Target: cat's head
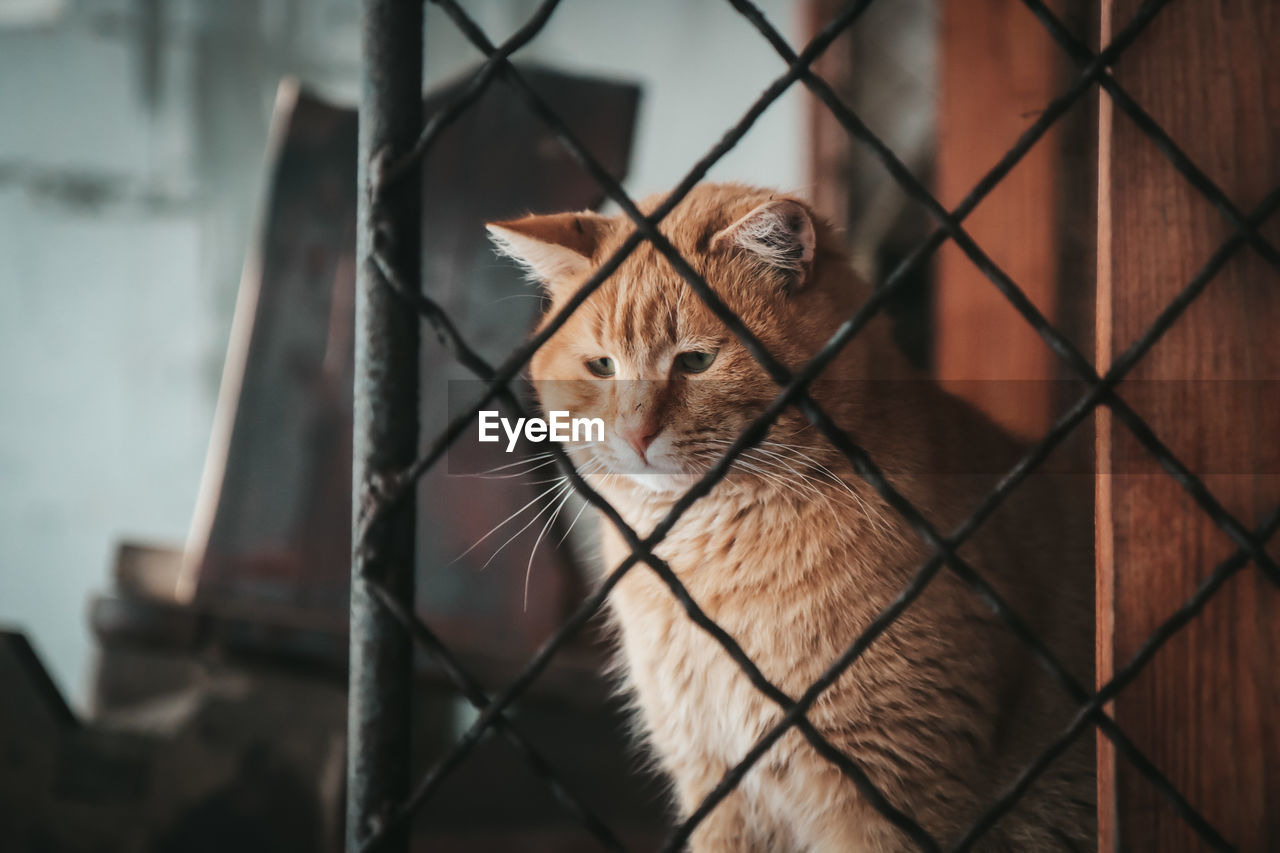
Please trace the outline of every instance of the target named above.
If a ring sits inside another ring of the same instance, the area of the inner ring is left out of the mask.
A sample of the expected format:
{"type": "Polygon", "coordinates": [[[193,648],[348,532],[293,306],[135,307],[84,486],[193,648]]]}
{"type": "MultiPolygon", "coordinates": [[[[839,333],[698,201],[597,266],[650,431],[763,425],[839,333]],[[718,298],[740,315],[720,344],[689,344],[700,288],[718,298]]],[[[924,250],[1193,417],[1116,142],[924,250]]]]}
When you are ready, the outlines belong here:
{"type": "MultiPolygon", "coordinates": [[[[690,486],[777,394],[779,389],[741,343],[652,245],[644,240],[533,356],[529,370],[544,409],[604,421],[604,440],[576,450],[575,460],[595,471],[619,474],[644,488],[673,492],[690,486]]],[[[806,362],[865,295],[835,237],[803,201],[787,195],[734,184],[704,184],[694,189],[660,224],[660,229],[692,267],[776,357],[794,371],[806,362]]],[[[582,212],[527,217],[488,225],[499,250],[519,261],[546,290],[550,303],[544,326],[634,231],[629,219],[582,212]]],[[[776,440],[797,441],[806,424],[797,411],[787,411],[770,434],[776,440]]],[[[653,197],[639,205],[648,214],[663,200],[653,197]]]]}

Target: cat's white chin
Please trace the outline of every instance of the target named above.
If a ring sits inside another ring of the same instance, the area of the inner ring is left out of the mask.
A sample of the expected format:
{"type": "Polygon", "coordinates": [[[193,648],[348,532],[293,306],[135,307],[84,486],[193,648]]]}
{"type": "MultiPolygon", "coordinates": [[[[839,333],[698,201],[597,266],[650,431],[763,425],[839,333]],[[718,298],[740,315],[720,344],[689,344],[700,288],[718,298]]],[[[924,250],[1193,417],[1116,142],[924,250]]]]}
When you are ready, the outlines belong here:
{"type": "Polygon", "coordinates": [[[651,472],[629,472],[624,475],[630,482],[644,490],[659,493],[677,494],[685,492],[696,484],[701,478],[700,474],[653,471],[651,472]]]}

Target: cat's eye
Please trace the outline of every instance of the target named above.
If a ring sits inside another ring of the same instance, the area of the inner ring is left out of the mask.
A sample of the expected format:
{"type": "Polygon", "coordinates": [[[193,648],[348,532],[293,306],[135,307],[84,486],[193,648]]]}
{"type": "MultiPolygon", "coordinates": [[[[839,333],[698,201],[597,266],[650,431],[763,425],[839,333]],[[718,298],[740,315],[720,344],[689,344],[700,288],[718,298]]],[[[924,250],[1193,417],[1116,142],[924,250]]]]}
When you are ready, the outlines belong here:
{"type": "Polygon", "coordinates": [[[612,358],[608,357],[601,357],[585,362],[586,366],[591,373],[598,377],[612,377],[616,372],[616,367],[612,358]]]}
{"type": "Polygon", "coordinates": [[[717,355],[715,351],[709,352],[689,351],[680,353],[676,358],[676,363],[683,371],[691,373],[701,373],[708,369],[714,361],[717,355]]]}

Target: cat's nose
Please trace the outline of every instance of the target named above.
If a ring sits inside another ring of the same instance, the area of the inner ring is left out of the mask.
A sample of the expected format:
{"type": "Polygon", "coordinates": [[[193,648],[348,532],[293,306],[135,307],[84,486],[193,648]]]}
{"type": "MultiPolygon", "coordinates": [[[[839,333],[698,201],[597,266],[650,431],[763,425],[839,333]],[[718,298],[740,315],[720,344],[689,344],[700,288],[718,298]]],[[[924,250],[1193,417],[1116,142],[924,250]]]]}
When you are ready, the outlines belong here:
{"type": "Polygon", "coordinates": [[[645,453],[662,429],[662,425],[651,421],[644,421],[639,423],[629,424],[619,428],[618,433],[620,437],[636,450],[641,459],[645,460],[645,453]]]}

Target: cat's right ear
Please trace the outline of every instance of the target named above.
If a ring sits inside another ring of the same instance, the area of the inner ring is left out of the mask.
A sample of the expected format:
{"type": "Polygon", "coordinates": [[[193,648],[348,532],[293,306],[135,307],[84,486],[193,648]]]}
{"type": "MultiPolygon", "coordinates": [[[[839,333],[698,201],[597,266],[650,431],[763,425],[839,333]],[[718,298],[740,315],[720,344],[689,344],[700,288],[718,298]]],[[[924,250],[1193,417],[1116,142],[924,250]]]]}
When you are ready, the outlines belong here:
{"type": "Polygon", "coordinates": [[[527,216],[519,219],[488,223],[486,227],[498,251],[515,260],[535,279],[551,290],[563,283],[577,282],[590,272],[597,250],[612,224],[612,219],[590,212],[527,216]]]}
{"type": "Polygon", "coordinates": [[[713,236],[710,241],[711,251],[737,251],[754,262],[758,270],[779,282],[784,292],[801,287],[811,275],[816,248],[816,231],[812,217],[806,206],[794,199],[778,198],[761,204],[713,236]]]}

